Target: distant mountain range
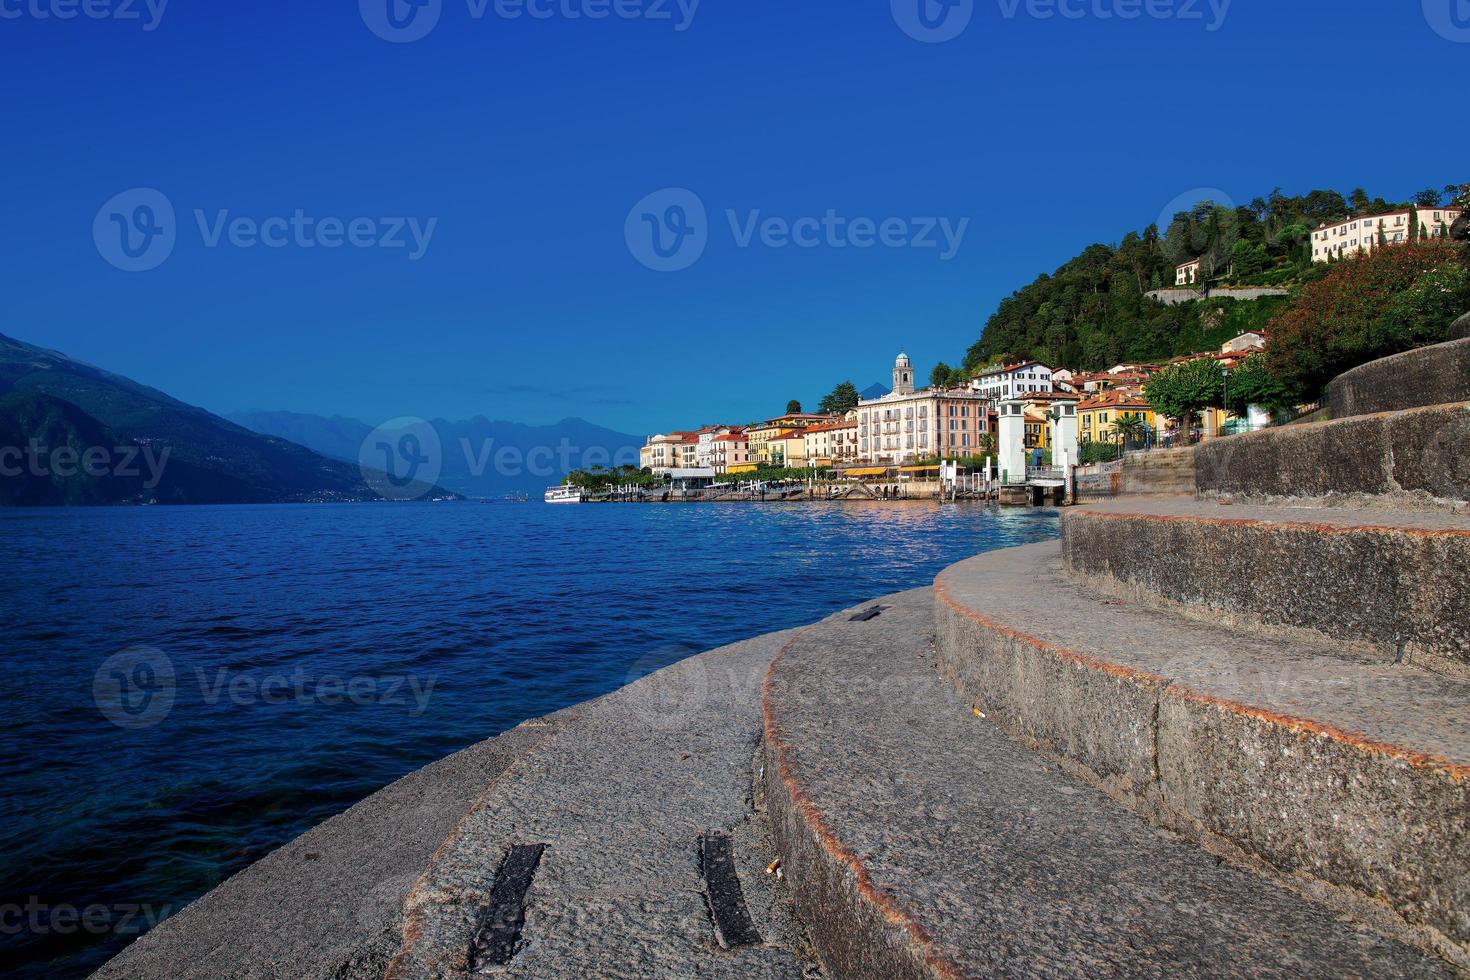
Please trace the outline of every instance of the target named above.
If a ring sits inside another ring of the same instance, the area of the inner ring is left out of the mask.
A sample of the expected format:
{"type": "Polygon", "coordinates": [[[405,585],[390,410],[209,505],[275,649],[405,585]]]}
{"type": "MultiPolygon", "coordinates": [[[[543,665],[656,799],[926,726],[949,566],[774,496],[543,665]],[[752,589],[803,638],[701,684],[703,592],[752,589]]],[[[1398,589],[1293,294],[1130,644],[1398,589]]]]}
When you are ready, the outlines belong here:
{"type": "Polygon", "coordinates": [[[880,383],[875,383],[859,393],[861,398],[865,400],[871,400],[883,397],[891,393],[890,388],[880,383]]]}
{"type": "MultiPolygon", "coordinates": [[[[613,431],[574,417],[549,425],[535,426],[476,417],[459,421],[435,419],[427,423],[437,437],[440,472],[435,482],[447,489],[471,497],[488,497],[517,492],[533,493],[560,482],[573,469],[624,464],[637,465],[641,437],[613,431]]],[[[233,421],[256,432],[295,442],[328,457],[356,462],[373,433],[383,431],[355,418],[276,411],[252,411],[229,415],[233,421]]]]}
{"type": "Polygon", "coordinates": [[[0,335],[0,505],[357,501],[381,499],[355,463],[330,458],[288,440],[255,432],[133,381],[58,353],[0,335]]]}

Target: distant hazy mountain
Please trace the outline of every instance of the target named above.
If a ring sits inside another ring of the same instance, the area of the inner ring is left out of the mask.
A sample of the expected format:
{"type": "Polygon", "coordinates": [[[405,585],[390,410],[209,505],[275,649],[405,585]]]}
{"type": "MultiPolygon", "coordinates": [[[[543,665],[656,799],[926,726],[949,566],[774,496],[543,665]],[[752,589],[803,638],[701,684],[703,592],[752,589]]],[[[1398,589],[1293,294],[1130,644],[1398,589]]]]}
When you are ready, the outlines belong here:
{"type": "MultiPolygon", "coordinates": [[[[437,485],[468,496],[490,497],[513,492],[535,492],[560,482],[571,469],[636,463],[643,439],[572,417],[543,427],[476,417],[460,421],[434,419],[429,422],[438,438],[441,467],[437,485]]],[[[230,415],[234,421],[257,432],[296,442],[324,455],[355,462],[375,427],[356,419],[287,412],[253,411],[230,415]]]]}
{"type": "Polygon", "coordinates": [[[143,385],[55,352],[0,335],[0,504],[122,503],[126,502],[207,503],[366,500],[381,499],[364,481],[357,466],[328,458],[285,439],[263,436],[143,385]]]}
{"type": "Polygon", "coordinates": [[[880,398],[891,393],[891,389],[880,383],[875,383],[860,393],[860,397],[866,400],[880,398]]]}

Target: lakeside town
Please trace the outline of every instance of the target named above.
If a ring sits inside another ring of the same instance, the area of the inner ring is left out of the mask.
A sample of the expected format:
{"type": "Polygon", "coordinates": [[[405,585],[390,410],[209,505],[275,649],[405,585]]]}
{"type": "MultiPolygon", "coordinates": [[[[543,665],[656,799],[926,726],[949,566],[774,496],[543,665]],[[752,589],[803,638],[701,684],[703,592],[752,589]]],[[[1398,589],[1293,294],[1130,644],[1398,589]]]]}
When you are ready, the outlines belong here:
{"type": "MultiPolygon", "coordinates": [[[[1126,453],[1185,447],[1211,439],[1319,417],[1321,402],[1276,382],[1266,361],[1273,330],[1254,325],[1209,348],[1160,360],[1123,361],[1090,372],[1032,357],[1000,357],[966,372],[938,363],[922,388],[908,352],[900,352],[892,365],[890,386],[875,385],[861,392],[849,381],[839,384],[813,413],[793,399],[780,415],[744,424],[709,423],[652,434],[639,451],[638,467],[573,473],[566,486],[547,491],[548,502],[600,500],[781,499],[819,495],[831,500],[864,497],[999,496],[1003,486],[1072,479],[1071,468],[1118,462],[1126,453]]],[[[1374,206],[1363,192],[1354,192],[1351,218],[1319,222],[1315,230],[1287,226],[1302,241],[1295,257],[1277,257],[1277,279],[1239,275],[1249,267],[1252,243],[1237,239],[1227,266],[1211,255],[1221,232],[1207,228],[1227,212],[1204,201],[1193,212],[1205,248],[1173,266],[1173,287],[1155,281],[1142,295],[1162,308],[1197,303],[1220,307],[1205,315],[1223,323],[1227,305],[1290,304],[1296,291],[1281,286],[1278,275],[1297,267],[1312,281],[1395,246],[1444,243],[1465,212],[1459,200],[1440,206],[1433,191],[1419,196],[1419,207],[1374,206]]],[[[1274,197],[1242,210],[1265,213],[1285,199],[1274,197]]],[[[1170,228],[1171,234],[1191,222],[1183,213],[1170,228]]],[[[1244,322],[1275,322],[1260,312],[1244,322]]]]}

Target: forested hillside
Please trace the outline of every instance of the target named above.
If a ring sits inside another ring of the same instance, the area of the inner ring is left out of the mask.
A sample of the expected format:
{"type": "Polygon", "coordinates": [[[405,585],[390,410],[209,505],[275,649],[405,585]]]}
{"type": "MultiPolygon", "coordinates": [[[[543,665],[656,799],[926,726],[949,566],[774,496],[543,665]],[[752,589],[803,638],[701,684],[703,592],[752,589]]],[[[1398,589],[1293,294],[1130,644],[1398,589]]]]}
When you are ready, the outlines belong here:
{"type": "Polygon", "coordinates": [[[1431,207],[1464,193],[1460,185],[1451,185],[1443,192],[1424,190],[1411,202],[1391,202],[1358,189],[1348,195],[1320,190],[1292,198],[1278,191],[1231,209],[1206,200],[1177,215],[1163,232],[1156,225],[1125,235],[1117,246],[1094,244],[1050,275],[1044,275],[1000,303],[977,342],[967,352],[956,380],[996,361],[1028,358],[1075,369],[1096,370],[1122,361],[1156,361],[1214,347],[1241,330],[1263,328],[1282,307],[1281,299],[1240,302],[1218,299],[1168,308],[1144,296],[1149,290],[1173,286],[1176,264],[1200,257],[1202,278],[1216,285],[1277,285],[1296,287],[1323,277],[1329,267],[1311,264],[1311,230],[1324,223],[1411,206],[1431,207]]]}

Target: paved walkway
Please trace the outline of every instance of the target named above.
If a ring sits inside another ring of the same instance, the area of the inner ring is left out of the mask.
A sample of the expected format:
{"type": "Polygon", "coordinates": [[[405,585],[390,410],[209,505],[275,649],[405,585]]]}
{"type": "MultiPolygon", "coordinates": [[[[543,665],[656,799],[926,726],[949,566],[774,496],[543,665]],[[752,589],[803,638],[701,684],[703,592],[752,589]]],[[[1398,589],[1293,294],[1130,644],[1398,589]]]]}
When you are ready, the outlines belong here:
{"type": "Polygon", "coordinates": [[[524,926],[514,956],[496,974],[511,977],[800,977],[815,967],[805,958],[784,883],[764,872],[775,854],[753,793],[755,756],[761,732],[759,690],[767,665],[791,635],[777,633],[691,658],[578,709],[578,717],[494,785],[445,846],[409,899],[404,945],[391,970],[392,977],[463,976],[476,966],[476,935],[482,935],[496,870],[511,847],[546,845],[526,897],[524,926]],[[713,927],[701,862],[700,837],[713,832],[728,835],[740,892],[760,943],[723,949],[713,927]]]}

